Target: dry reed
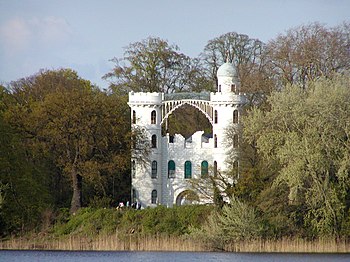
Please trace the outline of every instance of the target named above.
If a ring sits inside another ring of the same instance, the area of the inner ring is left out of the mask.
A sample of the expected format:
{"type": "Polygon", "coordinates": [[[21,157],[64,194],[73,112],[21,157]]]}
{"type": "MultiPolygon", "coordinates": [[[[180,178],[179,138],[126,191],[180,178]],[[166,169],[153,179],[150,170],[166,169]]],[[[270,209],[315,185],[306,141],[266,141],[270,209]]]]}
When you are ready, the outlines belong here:
{"type": "Polygon", "coordinates": [[[264,240],[258,239],[249,241],[245,241],[233,242],[227,245],[223,248],[227,251],[234,252],[271,252],[294,253],[350,253],[350,246],[347,240],[333,239],[329,238],[325,239],[308,240],[299,238],[284,238],[277,240],[264,240]]]}
{"type": "MultiPolygon", "coordinates": [[[[0,249],[25,250],[83,250],[110,251],[213,251],[209,246],[190,238],[186,238],[170,236],[145,236],[129,235],[121,240],[116,233],[115,235],[99,236],[95,238],[76,236],[63,237],[49,240],[42,238],[24,239],[26,238],[14,238],[0,242],[0,249]]],[[[310,241],[303,239],[297,239],[285,238],[280,240],[264,240],[260,239],[248,241],[233,242],[225,246],[223,251],[234,252],[290,252],[313,253],[350,253],[350,246],[348,242],[344,240],[330,239],[321,239],[310,241]]]]}
{"type": "Polygon", "coordinates": [[[27,250],[85,250],[108,251],[185,251],[203,251],[204,249],[203,245],[196,241],[179,237],[159,236],[137,236],[131,235],[121,240],[117,235],[111,235],[107,236],[98,236],[97,238],[93,238],[78,236],[73,236],[48,240],[16,238],[13,238],[9,240],[0,242],[0,249],[27,250]]]}

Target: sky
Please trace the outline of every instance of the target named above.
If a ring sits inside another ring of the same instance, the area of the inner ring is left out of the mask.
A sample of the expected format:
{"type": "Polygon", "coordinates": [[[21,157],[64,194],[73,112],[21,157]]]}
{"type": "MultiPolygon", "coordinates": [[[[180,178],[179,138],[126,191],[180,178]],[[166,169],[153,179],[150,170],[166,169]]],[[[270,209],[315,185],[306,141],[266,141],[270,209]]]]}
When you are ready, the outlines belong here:
{"type": "Polygon", "coordinates": [[[114,57],[121,58],[127,45],[150,37],[159,37],[179,46],[181,52],[192,57],[197,57],[203,50],[208,41],[228,32],[234,32],[247,35],[251,38],[259,39],[266,43],[280,34],[285,34],[288,29],[314,22],[319,22],[328,27],[336,26],[346,21],[350,23],[350,0],[183,0],[23,0],[0,0],[0,84],[5,85],[12,81],[35,74],[41,69],[49,69],[70,68],[78,72],[79,76],[92,82],[102,88],[108,88],[108,83],[100,78],[114,67],[110,60],[114,57]]]}

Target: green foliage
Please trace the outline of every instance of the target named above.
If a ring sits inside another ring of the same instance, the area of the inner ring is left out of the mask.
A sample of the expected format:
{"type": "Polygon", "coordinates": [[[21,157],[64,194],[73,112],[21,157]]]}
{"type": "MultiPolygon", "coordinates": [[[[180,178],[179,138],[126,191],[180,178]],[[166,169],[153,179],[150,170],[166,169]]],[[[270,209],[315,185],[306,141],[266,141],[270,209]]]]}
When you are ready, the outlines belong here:
{"type": "Polygon", "coordinates": [[[101,209],[83,208],[74,215],[71,215],[68,222],[62,224],[58,222],[53,229],[53,233],[56,235],[78,234],[86,236],[95,236],[99,234],[110,234],[114,233],[120,220],[121,214],[115,210],[111,209],[101,209]]]}
{"type": "Polygon", "coordinates": [[[88,236],[95,236],[99,234],[112,234],[117,232],[122,237],[131,234],[154,235],[160,234],[171,235],[183,235],[189,233],[189,227],[199,228],[204,222],[208,214],[211,207],[207,206],[189,206],[169,208],[163,206],[159,206],[155,208],[149,208],[141,210],[137,210],[126,208],[120,210],[100,208],[99,209],[87,208],[83,208],[73,215],[67,217],[67,212],[63,212],[57,220],[55,227],[53,229],[53,233],[56,235],[78,234],[88,236]]]}
{"type": "Polygon", "coordinates": [[[133,231],[143,234],[148,234],[152,235],[156,234],[177,235],[181,235],[189,233],[189,226],[197,228],[204,222],[208,212],[213,207],[207,206],[199,206],[184,206],[169,208],[163,206],[159,206],[155,208],[149,208],[142,210],[132,210],[134,209],[127,210],[123,216],[121,223],[121,228],[123,228],[125,233],[133,231]]]}
{"type": "Polygon", "coordinates": [[[90,84],[87,80],[81,79],[73,70],[63,69],[55,71],[43,71],[31,78],[12,83],[13,98],[18,102],[7,111],[7,118],[12,125],[17,128],[18,133],[26,136],[28,145],[45,153],[47,157],[53,161],[58,171],[70,179],[73,193],[71,204],[71,212],[75,212],[81,207],[82,201],[81,196],[84,180],[89,181],[92,188],[89,192],[106,196],[106,189],[111,179],[116,174],[124,175],[128,173],[130,162],[130,116],[125,97],[106,94],[90,84]]]}
{"type": "Polygon", "coordinates": [[[210,215],[207,221],[201,229],[192,229],[192,235],[203,240],[207,241],[209,245],[217,249],[223,249],[225,243],[232,241],[248,240],[255,239],[261,236],[263,231],[263,226],[262,222],[258,217],[257,213],[254,208],[239,200],[231,197],[230,203],[223,206],[222,210],[214,212],[210,215]]]}
{"type": "Polygon", "coordinates": [[[248,142],[255,141],[259,152],[267,164],[275,168],[274,187],[288,186],[288,204],[302,211],[302,219],[305,230],[314,236],[319,236],[339,234],[342,222],[349,207],[348,199],[350,182],[349,141],[350,130],[347,123],[350,118],[350,79],[346,76],[338,76],[331,80],[322,79],[309,83],[309,89],[303,90],[296,86],[288,86],[281,92],[275,92],[267,99],[272,109],[266,113],[259,109],[253,109],[244,121],[244,134],[248,142]]]}
{"type": "Polygon", "coordinates": [[[14,104],[11,95],[1,88],[0,92],[0,194],[1,198],[0,209],[0,227],[1,235],[5,235],[11,233],[18,233],[23,230],[28,230],[36,228],[40,224],[41,213],[50,206],[53,202],[49,192],[50,178],[45,174],[51,174],[44,164],[37,161],[35,152],[26,146],[24,142],[24,137],[16,133],[9,124],[4,115],[9,106],[14,104]]]}

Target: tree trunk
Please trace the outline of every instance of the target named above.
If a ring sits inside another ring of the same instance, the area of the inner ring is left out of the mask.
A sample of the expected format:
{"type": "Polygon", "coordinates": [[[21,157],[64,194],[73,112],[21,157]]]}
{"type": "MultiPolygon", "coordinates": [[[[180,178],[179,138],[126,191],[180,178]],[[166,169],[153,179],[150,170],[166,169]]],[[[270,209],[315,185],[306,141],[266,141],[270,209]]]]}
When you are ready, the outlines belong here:
{"type": "Polygon", "coordinates": [[[82,176],[78,175],[75,170],[73,170],[72,175],[72,182],[73,194],[71,202],[71,207],[70,212],[71,214],[75,214],[77,210],[81,208],[82,202],[82,176]]]}

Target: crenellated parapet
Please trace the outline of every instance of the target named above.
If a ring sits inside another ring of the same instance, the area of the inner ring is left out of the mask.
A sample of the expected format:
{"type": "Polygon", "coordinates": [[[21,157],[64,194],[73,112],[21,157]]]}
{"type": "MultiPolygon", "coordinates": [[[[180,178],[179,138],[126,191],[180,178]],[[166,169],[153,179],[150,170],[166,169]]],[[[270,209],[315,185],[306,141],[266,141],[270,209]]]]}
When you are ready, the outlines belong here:
{"type": "Polygon", "coordinates": [[[161,105],[163,100],[164,100],[164,93],[150,92],[129,92],[129,98],[128,105],[132,107],[133,106],[148,106],[146,105],[152,106],[156,105],[160,106],[161,105]]]}

